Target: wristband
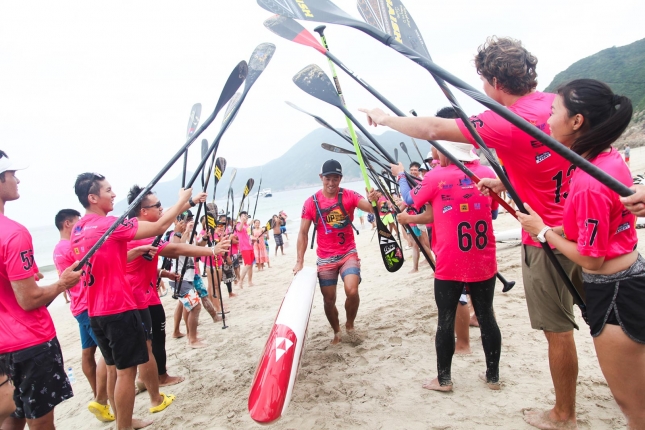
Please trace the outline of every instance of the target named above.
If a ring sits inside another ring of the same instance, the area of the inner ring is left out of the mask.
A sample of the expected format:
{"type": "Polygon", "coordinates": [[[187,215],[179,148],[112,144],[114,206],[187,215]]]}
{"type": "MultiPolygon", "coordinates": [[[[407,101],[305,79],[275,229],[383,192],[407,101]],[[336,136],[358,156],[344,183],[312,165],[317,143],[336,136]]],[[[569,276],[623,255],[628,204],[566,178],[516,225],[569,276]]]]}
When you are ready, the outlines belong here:
{"type": "Polygon", "coordinates": [[[192,198],[189,198],[188,202],[190,206],[191,207],[195,207],[196,205],[197,204],[193,202],[192,198]]]}
{"type": "Polygon", "coordinates": [[[174,232],[174,236],[179,237],[177,238],[182,238],[182,234],[178,232],[174,232]]]}

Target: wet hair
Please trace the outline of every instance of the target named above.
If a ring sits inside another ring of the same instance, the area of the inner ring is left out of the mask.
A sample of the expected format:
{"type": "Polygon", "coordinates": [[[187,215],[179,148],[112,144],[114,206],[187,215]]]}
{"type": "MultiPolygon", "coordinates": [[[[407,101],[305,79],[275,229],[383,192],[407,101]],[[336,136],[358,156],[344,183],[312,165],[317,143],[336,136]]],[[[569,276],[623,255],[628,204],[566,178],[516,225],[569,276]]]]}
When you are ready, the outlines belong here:
{"type": "Polygon", "coordinates": [[[478,74],[482,76],[493,86],[493,78],[495,78],[503,91],[513,95],[522,96],[530,92],[537,87],[537,76],[536,69],[538,59],[525,49],[520,41],[514,39],[493,37],[486,38],[486,42],[478,47],[478,51],[475,57],[475,65],[478,74]]]}
{"type": "Polygon", "coordinates": [[[415,161],[414,161],[410,163],[409,168],[412,169],[410,168],[416,167],[418,170],[421,166],[421,164],[415,161]]]}
{"type": "Polygon", "coordinates": [[[98,195],[100,191],[101,181],[105,180],[104,176],[97,173],[92,173],[89,172],[78,175],[75,184],[75,192],[81,204],[84,208],[88,208],[90,206],[88,198],[90,194],[98,195]]]}
{"type": "Polygon", "coordinates": [[[62,231],[64,227],[64,223],[67,221],[70,221],[76,217],[81,217],[81,214],[77,211],[73,209],[63,209],[58,212],[55,217],[55,224],[58,230],[62,231]]]}
{"type": "Polygon", "coordinates": [[[605,150],[622,135],[631,120],[633,110],[631,100],[627,97],[614,94],[608,85],[600,81],[592,79],[577,79],[561,86],[557,90],[557,94],[561,96],[570,118],[579,113],[584,119],[580,135],[571,146],[571,150],[582,156],[584,153],[587,160],[592,160],[605,150]]]}
{"type": "MultiPolygon", "coordinates": [[[[129,215],[131,217],[137,217],[141,214],[141,210],[144,202],[146,202],[148,196],[154,194],[150,189],[139,202],[131,211],[129,215]]],[[[130,189],[128,193],[127,198],[128,204],[132,204],[132,203],[139,195],[144,189],[137,185],[133,185],[130,189]]]]}
{"type": "Polygon", "coordinates": [[[449,119],[454,119],[459,118],[459,117],[455,109],[451,106],[447,106],[440,109],[436,112],[435,116],[440,118],[449,119]]]}

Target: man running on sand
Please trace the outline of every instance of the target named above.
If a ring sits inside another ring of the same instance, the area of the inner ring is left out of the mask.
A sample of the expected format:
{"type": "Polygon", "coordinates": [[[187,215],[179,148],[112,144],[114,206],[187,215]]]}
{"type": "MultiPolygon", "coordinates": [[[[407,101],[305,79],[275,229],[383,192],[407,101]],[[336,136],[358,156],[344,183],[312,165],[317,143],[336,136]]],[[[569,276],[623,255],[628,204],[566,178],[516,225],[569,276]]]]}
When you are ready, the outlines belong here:
{"type": "MultiPolygon", "coordinates": [[[[82,287],[80,282],[68,290],[71,302],[70,310],[77,321],[79,325],[82,354],[82,370],[92,389],[94,398],[88,405],[89,411],[93,413],[99,421],[106,422],[114,421],[114,416],[110,411],[107,392],[107,369],[104,358],[100,357],[97,364],[95,354],[98,343],[90,325],[87,303],[87,289],[82,287]]],[[[55,216],[55,224],[60,234],[60,240],[54,249],[53,256],[54,263],[59,274],[75,262],[70,253],[70,239],[73,227],[77,223],[81,216],[79,212],[73,209],[63,209],[55,216]]]]}
{"type": "MultiPolygon", "coordinates": [[[[555,406],[549,411],[527,410],[524,418],[530,424],[541,429],[564,428],[577,428],[575,406],[578,362],[573,330],[578,328],[573,311],[573,298],[538,242],[523,230],[522,269],[527,305],[532,328],[543,331],[547,340],[550,370],[555,392],[555,406]]],[[[490,110],[469,119],[488,146],[495,149],[504,162],[511,181],[519,196],[537,212],[545,215],[544,222],[548,225],[562,225],[564,203],[569,191],[569,181],[575,168],[567,161],[490,110]]],[[[476,69],[482,80],[484,93],[548,134],[550,130],[547,123],[555,95],[537,91],[536,59],[517,40],[491,37],[479,48],[475,58],[476,69]]],[[[379,109],[360,109],[368,115],[369,124],[387,126],[415,138],[477,144],[460,120],[426,117],[399,118],[390,116],[379,109]]],[[[580,290],[582,285],[581,269],[559,252],[554,252],[568,276],[580,290]]],[[[498,179],[484,179],[477,185],[482,189],[487,187],[498,193],[505,190],[498,179]]]]}
{"type": "MultiPolygon", "coordinates": [[[[313,221],[317,230],[317,265],[319,282],[324,301],[324,307],[327,318],[334,331],[334,337],[331,344],[338,344],[342,338],[336,302],[336,290],[339,273],[343,282],[346,295],[345,309],[347,321],[345,325],[349,339],[353,343],[361,341],[353,328],[360,301],[358,290],[360,279],[360,261],[357,254],[352,225],[353,215],[357,207],[366,212],[373,210],[371,204],[355,191],[339,188],[342,177],[342,168],[339,162],[334,159],[324,162],[319,176],[322,182],[322,189],[306,200],[303,207],[301,224],[297,244],[297,262],[293,269],[294,275],[302,269],[308,242],[308,232],[313,221]]],[[[370,197],[376,199],[375,193],[371,192],[370,197]]]]}
{"type": "Polygon", "coordinates": [[[14,174],[25,167],[12,162],[4,152],[0,150],[0,328],[0,363],[0,371],[3,375],[0,380],[0,427],[4,429],[23,429],[27,423],[30,428],[54,429],[54,409],[56,405],[73,396],[71,385],[66,375],[60,345],[57,339],[54,325],[46,306],[64,291],[76,285],[80,278],[80,271],[71,271],[78,265],[77,261],[62,272],[58,281],[48,286],[37,286],[35,277],[39,272],[35,261],[31,235],[24,226],[6,217],[4,211],[7,202],[17,200],[20,196],[18,190],[19,179],[14,174]],[[6,400],[12,391],[14,407],[6,400]]]}
{"type": "MultiPolygon", "coordinates": [[[[132,218],[124,221],[116,228],[101,247],[92,255],[82,273],[82,287],[88,289],[88,310],[91,326],[96,336],[99,347],[107,365],[108,375],[108,396],[113,407],[118,429],[143,428],[153,421],[133,420],[135,389],[135,378],[138,365],[148,362],[148,353],[145,330],[137,306],[132,287],[126,278],[127,242],[162,235],[182,211],[207,199],[204,192],[191,199],[192,189],[179,191],[179,201],[156,222],[147,222],[132,218]]],[[[94,173],[83,173],[78,176],[75,185],[75,192],[80,202],[86,209],[86,213],[74,227],[71,238],[72,255],[83,257],[118,218],[106,215],[113,210],[113,203],[116,196],[109,182],[101,175],[94,173]]],[[[164,397],[164,409],[173,401],[168,397],[164,397]]]]}

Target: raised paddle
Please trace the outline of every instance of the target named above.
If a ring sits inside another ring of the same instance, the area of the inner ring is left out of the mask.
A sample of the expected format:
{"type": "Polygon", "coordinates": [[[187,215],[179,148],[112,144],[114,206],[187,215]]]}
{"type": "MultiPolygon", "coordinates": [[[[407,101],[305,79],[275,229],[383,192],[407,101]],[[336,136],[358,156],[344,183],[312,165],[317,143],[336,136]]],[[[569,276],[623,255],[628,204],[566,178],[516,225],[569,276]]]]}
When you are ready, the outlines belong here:
{"type": "MultiPolygon", "coordinates": [[[[200,103],[195,103],[191,109],[188,125],[187,126],[186,139],[189,139],[195,132],[197,128],[201,114],[202,106],[200,103]]],[[[188,153],[188,149],[184,154],[183,164],[182,179],[182,188],[186,187],[185,186],[187,167],[188,153]]]]}
{"type": "MultiPolygon", "coordinates": [[[[242,199],[240,203],[240,209],[238,213],[237,217],[238,219],[240,215],[243,210],[244,201],[249,194],[254,185],[254,180],[253,178],[249,178],[246,183],[244,188],[243,193],[242,199]]],[[[247,214],[248,216],[248,211],[247,214]]]]}
{"type": "Polygon", "coordinates": [[[410,157],[406,146],[404,142],[400,142],[400,146],[401,148],[407,156],[410,162],[411,165],[412,161],[411,157],[410,157]]]}
{"type": "MultiPolygon", "coordinates": [[[[416,150],[424,164],[427,170],[430,170],[430,167],[426,161],[427,157],[424,157],[421,153],[414,138],[410,137],[416,150]]],[[[412,115],[416,117],[417,116],[417,112],[413,109],[412,109],[408,112],[412,115]]]]}
{"type": "Polygon", "coordinates": [[[259,184],[258,189],[256,196],[256,202],[255,202],[253,214],[252,219],[253,221],[255,218],[255,216],[257,208],[262,181],[262,170],[261,172],[261,176],[259,184]]]}

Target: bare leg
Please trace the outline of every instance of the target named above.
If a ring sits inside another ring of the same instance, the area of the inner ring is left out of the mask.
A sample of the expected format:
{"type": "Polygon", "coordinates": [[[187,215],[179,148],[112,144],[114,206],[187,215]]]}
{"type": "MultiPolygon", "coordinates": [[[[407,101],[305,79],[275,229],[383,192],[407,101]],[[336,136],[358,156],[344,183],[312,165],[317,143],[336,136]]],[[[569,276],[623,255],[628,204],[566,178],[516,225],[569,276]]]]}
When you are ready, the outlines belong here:
{"type": "Polygon", "coordinates": [[[213,320],[213,322],[216,322],[221,321],[222,318],[219,316],[210,299],[209,299],[205,297],[203,298],[202,299],[202,304],[203,306],[206,310],[213,320]]]}
{"type": "Polygon", "coordinates": [[[111,402],[114,408],[117,425],[117,429],[130,429],[135,425],[139,428],[150,425],[153,421],[143,421],[139,420],[135,423],[132,417],[133,413],[135,396],[135,387],[136,365],[125,369],[118,369],[114,366],[108,366],[108,393],[112,390],[111,402]],[[113,389],[110,391],[111,379],[114,379],[113,389]]]}
{"type": "Polygon", "coordinates": [[[413,273],[418,272],[419,258],[420,254],[419,249],[416,243],[412,243],[413,266],[412,270],[408,273],[413,273]]]}
{"type": "Polygon", "coordinates": [[[578,364],[576,347],[572,331],[557,333],[545,331],[549,350],[549,364],[555,391],[555,406],[549,411],[531,410],[525,412],[525,421],[537,428],[544,429],[577,428],[575,411],[576,385],[578,370],[578,364]]]}
{"type": "Polygon", "coordinates": [[[455,349],[455,353],[461,355],[466,355],[472,353],[469,340],[469,326],[470,314],[468,306],[458,304],[457,309],[455,323],[456,340],[455,349]]]}
{"type": "Polygon", "coordinates": [[[146,363],[138,365],[140,378],[144,383],[150,397],[151,407],[157,406],[163,402],[163,398],[159,392],[159,380],[156,361],[152,351],[152,344],[151,340],[147,340],[147,346],[149,355],[149,359],[146,363]]]}
{"type": "MultiPolygon", "coordinates": [[[[55,430],[54,419],[54,409],[45,415],[37,419],[30,419],[26,420],[27,425],[30,430],[55,430]]],[[[2,429],[5,429],[4,424],[2,429]]],[[[23,421],[23,428],[24,426],[24,419],[23,421]]]]}
{"type": "Polygon", "coordinates": [[[616,401],[628,420],[628,429],[645,429],[645,375],[645,345],[634,342],[623,332],[621,326],[607,324],[599,336],[593,339],[601,369],[616,401]]]}
{"type": "Polygon", "coordinates": [[[179,302],[178,300],[175,310],[174,315],[174,321],[173,338],[180,338],[185,336],[185,334],[181,333],[180,330],[180,325],[182,317],[182,313],[184,309],[184,307],[180,300],[179,302]]]}
{"type": "Polygon", "coordinates": [[[198,323],[199,315],[202,305],[200,304],[187,313],[187,318],[186,322],[188,334],[188,343],[190,347],[195,348],[201,348],[207,346],[197,339],[197,327],[198,323]]]}
{"type": "Polygon", "coordinates": [[[349,331],[354,329],[354,324],[357,314],[360,302],[359,291],[358,293],[359,279],[360,281],[359,275],[353,274],[348,274],[343,278],[345,292],[347,297],[345,304],[346,316],[347,320],[346,325],[346,329],[349,331]]]}
{"type": "Polygon", "coordinates": [[[96,371],[96,388],[95,401],[103,405],[108,404],[107,375],[107,367],[104,358],[101,356],[98,361],[96,371]]]}
{"type": "Polygon", "coordinates": [[[219,299],[216,299],[214,294],[217,282],[217,278],[221,280],[221,275],[218,277],[219,269],[213,268],[212,276],[210,268],[207,271],[207,284],[208,296],[207,300],[202,299],[202,303],[211,317],[212,317],[214,322],[222,320],[217,314],[222,312],[220,305],[219,299]],[[216,274],[216,269],[218,272],[216,274]]]}
{"type": "Polygon", "coordinates": [[[95,359],[96,346],[82,349],[82,370],[90,385],[95,399],[97,396],[97,392],[96,388],[97,382],[97,365],[95,359]]]}
{"type": "Polygon", "coordinates": [[[324,308],[326,316],[334,332],[334,338],[330,344],[336,344],[340,342],[340,327],[338,315],[338,311],[335,305],[336,299],[336,292],[337,284],[332,286],[326,286],[321,288],[321,292],[323,296],[324,304],[324,308]]]}

